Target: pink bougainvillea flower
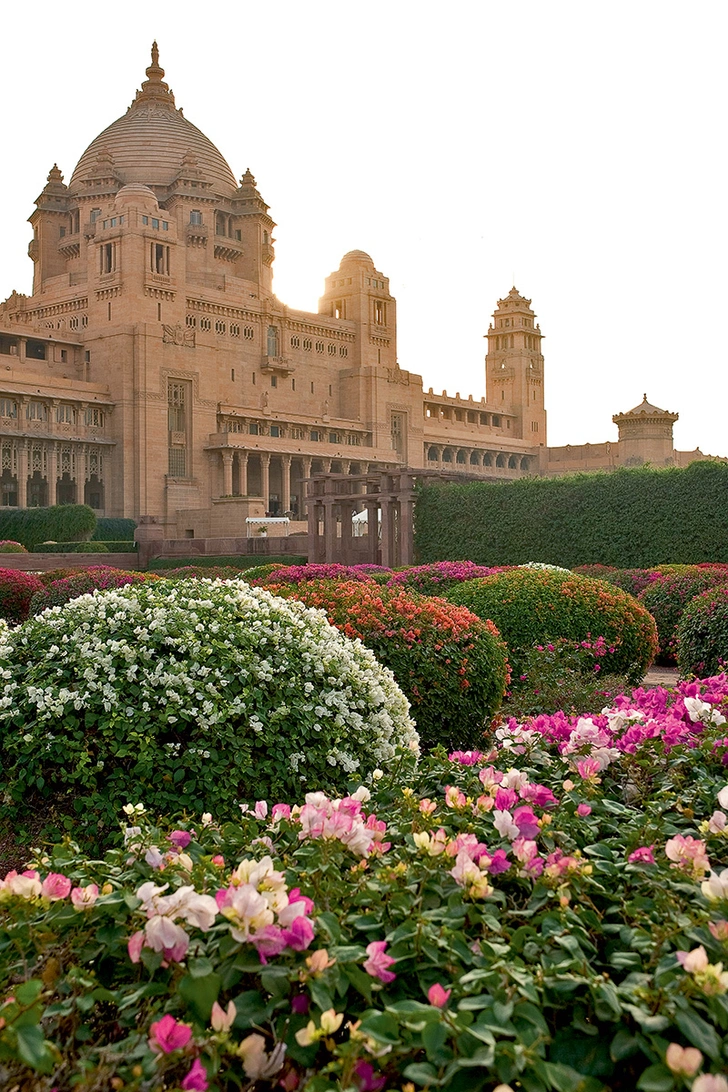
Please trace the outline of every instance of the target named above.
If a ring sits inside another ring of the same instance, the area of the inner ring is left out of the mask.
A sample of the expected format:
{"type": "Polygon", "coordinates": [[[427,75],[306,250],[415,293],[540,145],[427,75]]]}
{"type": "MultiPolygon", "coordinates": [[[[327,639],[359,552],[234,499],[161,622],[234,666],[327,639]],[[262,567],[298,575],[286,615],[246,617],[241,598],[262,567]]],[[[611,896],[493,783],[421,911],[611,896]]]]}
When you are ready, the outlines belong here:
{"type": "Polygon", "coordinates": [[[728,1079],[720,1075],[714,1074],[702,1074],[696,1078],[692,1086],[692,1092],[728,1092],[728,1079]]]}
{"type": "Polygon", "coordinates": [[[144,931],[140,930],[134,934],[127,942],[127,949],[131,962],[136,963],[140,961],[141,954],[145,941],[145,936],[144,931]]]}
{"type": "Polygon", "coordinates": [[[666,855],[673,863],[672,867],[681,869],[693,878],[698,880],[702,879],[704,872],[709,870],[710,866],[706,851],[706,842],[679,834],[667,841],[665,848],[666,855]]]}
{"type": "Polygon", "coordinates": [[[211,1019],[211,1025],[214,1030],[218,1032],[227,1032],[231,1027],[237,1014],[237,1010],[233,1000],[228,1003],[227,1010],[223,1010],[217,1001],[212,1004],[211,1019]]]}
{"type": "Polygon", "coordinates": [[[97,899],[99,894],[99,889],[97,885],[93,883],[83,887],[78,887],[72,888],[70,895],[73,906],[77,909],[82,910],[93,906],[97,899]]]}
{"type": "Polygon", "coordinates": [[[395,963],[395,959],[386,954],[387,941],[376,941],[369,944],[366,949],[368,958],[363,965],[366,972],[386,984],[395,980],[396,974],[388,970],[388,967],[395,963]]]}
{"type": "Polygon", "coordinates": [[[54,901],[68,897],[70,893],[72,885],[72,881],[63,874],[54,873],[50,873],[42,883],[41,890],[42,896],[54,901]]]}
{"type": "Polygon", "coordinates": [[[268,803],[264,800],[260,800],[256,802],[254,809],[254,814],[256,818],[263,819],[267,818],[268,812],[268,803]]]}
{"type": "Polygon", "coordinates": [[[185,850],[193,838],[189,831],[175,830],[169,834],[169,841],[180,850],[185,850]]]}
{"type": "Polygon", "coordinates": [[[521,806],[514,811],[513,816],[513,820],[518,828],[521,836],[526,839],[533,839],[538,835],[540,828],[538,819],[530,806],[521,806]]]}
{"type": "Polygon", "coordinates": [[[446,990],[440,983],[434,983],[429,989],[427,994],[430,1005],[439,1008],[443,1008],[446,1004],[452,993],[451,989],[446,990]]]}
{"type": "Polygon", "coordinates": [[[628,857],[628,863],[646,863],[653,864],[655,863],[654,854],[654,844],[647,846],[642,846],[633,851],[628,857]]]}
{"type": "Polygon", "coordinates": [[[358,1092],[381,1092],[385,1087],[387,1083],[387,1079],[386,1075],[375,1075],[375,1070],[370,1062],[360,1059],[354,1068],[353,1075],[358,1092]]]}
{"type": "Polygon", "coordinates": [[[465,807],[467,803],[467,799],[464,793],[456,786],[446,786],[445,791],[445,800],[446,806],[457,810],[465,807]]]}
{"type": "Polygon", "coordinates": [[[189,1025],[179,1022],[170,1014],[166,1014],[159,1020],[150,1025],[149,1045],[152,1050],[158,1053],[169,1053],[184,1048],[189,1042],[193,1031],[189,1025]]]}
{"type": "Polygon", "coordinates": [[[225,863],[224,855],[217,854],[211,858],[211,863],[218,867],[224,867],[225,863]]]}
{"type": "Polygon", "coordinates": [[[593,784],[598,784],[600,779],[597,776],[601,768],[598,760],[591,758],[586,758],[577,762],[576,767],[577,771],[582,779],[593,784]]]}
{"type": "Polygon", "coordinates": [[[709,923],[709,929],[713,937],[720,942],[724,942],[728,941],[728,921],[722,920],[709,923]]]}
{"type": "Polygon", "coordinates": [[[685,971],[692,973],[700,972],[706,969],[709,963],[705,948],[702,945],[688,952],[684,951],[676,951],[676,958],[685,971]]]}
{"type": "Polygon", "coordinates": [[[280,819],[290,819],[291,815],[291,806],[284,803],[279,803],[274,805],[271,812],[271,817],[274,822],[280,819]]]}
{"type": "Polygon", "coordinates": [[[586,817],[591,814],[592,810],[591,806],[585,803],[580,803],[577,808],[577,815],[580,817],[586,817]]]}
{"type": "Polygon", "coordinates": [[[209,1086],[209,1083],[206,1071],[198,1057],[193,1062],[193,1063],[188,1073],[181,1083],[181,1088],[186,1092],[206,1092],[209,1086]]]}

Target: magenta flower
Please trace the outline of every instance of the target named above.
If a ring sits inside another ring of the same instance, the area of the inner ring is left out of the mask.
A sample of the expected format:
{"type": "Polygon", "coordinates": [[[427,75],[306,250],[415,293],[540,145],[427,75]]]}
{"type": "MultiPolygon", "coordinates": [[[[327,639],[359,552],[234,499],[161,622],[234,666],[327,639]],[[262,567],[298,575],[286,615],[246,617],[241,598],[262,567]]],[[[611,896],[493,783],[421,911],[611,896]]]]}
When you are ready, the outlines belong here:
{"type": "Polygon", "coordinates": [[[513,815],[513,820],[519,830],[521,837],[528,839],[532,839],[536,837],[540,830],[538,819],[530,806],[523,806],[516,809],[513,815]]]}
{"type": "Polygon", "coordinates": [[[176,830],[169,834],[169,840],[178,850],[183,850],[188,846],[192,839],[191,835],[188,831],[176,830]]]}
{"type": "Polygon", "coordinates": [[[653,850],[654,850],[654,843],[649,846],[641,846],[630,854],[628,858],[628,863],[648,863],[653,864],[655,863],[653,850]]]}
{"type": "Polygon", "coordinates": [[[386,969],[396,961],[385,953],[387,941],[376,941],[369,944],[366,949],[368,958],[363,965],[366,972],[386,984],[395,980],[396,974],[386,969]]]}
{"type": "Polygon", "coordinates": [[[581,817],[586,817],[590,814],[592,810],[591,806],[585,803],[580,803],[577,808],[577,815],[581,817]]]}
{"type": "Polygon", "coordinates": [[[187,1092],[206,1092],[209,1086],[207,1074],[199,1058],[195,1058],[191,1068],[186,1076],[181,1083],[181,1088],[187,1092]]]}
{"type": "Polygon", "coordinates": [[[446,1004],[452,993],[451,989],[447,990],[439,983],[434,983],[429,989],[427,994],[430,1005],[439,1008],[443,1008],[446,1004]]]}
{"type": "Polygon", "coordinates": [[[387,1076],[375,1076],[375,1072],[373,1066],[368,1062],[361,1059],[357,1063],[353,1071],[353,1075],[357,1083],[358,1092],[379,1092],[386,1086],[387,1080],[387,1076]]]}
{"type": "Polygon", "coordinates": [[[50,873],[41,884],[41,895],[53,901],[65,898],[70,894],[72,884],[71,880],[62,874],[50,873]]]}
{"type": "Polygon", "coordinates": [[[150,1025],[149,1045],[152,1050],[158,1053],[169,1053],[185,1047],[191,1039],[192,1030],[189,1025],[177,1022],[170,1014],[165,1014],[160,1020],[150,1025]]]}

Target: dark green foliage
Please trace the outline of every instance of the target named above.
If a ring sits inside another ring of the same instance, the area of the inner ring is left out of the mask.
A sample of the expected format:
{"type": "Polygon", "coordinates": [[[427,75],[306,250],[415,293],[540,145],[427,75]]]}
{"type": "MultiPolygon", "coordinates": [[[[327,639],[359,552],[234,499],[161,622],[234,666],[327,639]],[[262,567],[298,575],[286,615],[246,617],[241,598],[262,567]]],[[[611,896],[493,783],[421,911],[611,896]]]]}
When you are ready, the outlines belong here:
{"type": "Polygon", "coordinates": [[[728,582],[704,592],[692,599],[683,612],[676,634],[677,663],[682,675],[715,674],[726,669],[728,665],[728,582]]]}
{"type": "Polygon", "coordinates": [[[421,487],[416,504],[415,543],[421,562],[465,559],[490,566],[540,561],[568,567],[597,563],[623,568],[646,568],[660,562],[728,561],[728,464],[707,461],[692,463],[686,468],[632,468],[611,472],[549,479],[537,478],[504,483],[434,483],[421,487]]]}
{"type": "Polygon", "coordinates": [[[658,632],[659,646],[657,663],[671,665],[677,662],[677,628],[686,607],[696,596],[711,588],[728,582],[728,572],[719,566],[714,569],[694,567],[686,571],[668,572],[657,581],[649,585],[640,595],[640,599],[656,620],[658,632]]]}
{"type": "Polygon", "coordinates": [[[9,569],[0,568],[0,618],[4,619],[11,624],[16,624],[27,618],[30,605],[35,594],[41,591],[43,587],[41,580],[35,574],[9,569]]]}
{"type": "Polygon", "coordinates": [[[623,676],[605,675],[601,668],[606,652],[604,642],[576,642],[563,639],[526,650],[520,664],[520,673],[514,676],[502,710],[504,718],[512,716],[520,720],[524,717],[551,714],[561,710],[569,714],[577,714],[586,709],[599,709],[612,702],[613,696],[625,691],[625,680],[623,676]]]}
{"type": "Polygon", "coordinates": [[[77,541],[89,537],[96,527],[96,516],[92,509],[85,505],[58,505],[49,507],[14,510],[0,510],[0,539],[9,539],[18,541],[30,550],[43,541],[77,541]]]}
{"type": "Polygon", "coordinates": [[[456,585],[447,592],[447,599],[467,607],[482,618],[493,620],[507,645],[514,677],[521,674],[525,654],[535,645],[545,645],[562,638],[577,642],[605,639],[608,648],[601,667],[605,673],[624,675],[631,681],[640,681],[657,650],[657,634],[653,618],[639,602],[627,593],[602,581],[551,570],[514,569],[502,573],[456,585]]]}
{"type": "MultiPolygon", "coordinates": [[[[195,555],[190,557],[168,558],[155,558],[150,560],[148,568],[156,570],[169,569],[175,569],[188,566],[198,567],[219,566],[230,566],[241,570],[251,568],[261,564],[261,555],[233,555],[205,556],[195,555]]],[[[297,555],[275,555],[267,558],[267,563],[275,563],[276,567],[284,565],[301,565],[306,564],[306,557],[297,555]]]]}
{"type": "Polygon", "coordinates": [[[0,553],[26,553],[27,549],[21,544],[14,541],[6,540],[4,541],[0,541],[0,553]]]}
{"type": "Polygon", "coordinates": [[[410,702],[422,747],[476,747],[482,744],[483,732],[500,706],[508,678],[507,648],[492,623],[480,621],[474,614],[434,596],[424,596],[407,589],[381,587],[372,582],[331,579],[270,586],[275,595],[298,598],[308,606],[325,610],[330,622],[351,638],[359,637],[383,665],[389,668],[410,702]]]}
{"type": "MultiPolygon", "coordinates": [[[[193,579],[197,578],[210,579],[221,579],[226,580],[240,578],[241,570],[231,566],[185,566],[175,569],[163,570],[163,579],[193,579]]],[[[252,570],[246,570],[246,580],[249,574],[252,570]]]]}
{"type": "Polygon", "coordinates": [[[133,541],[137,524],[133,519],[104,517],[99,517],[91,539],[99,541],[133,541]]]}

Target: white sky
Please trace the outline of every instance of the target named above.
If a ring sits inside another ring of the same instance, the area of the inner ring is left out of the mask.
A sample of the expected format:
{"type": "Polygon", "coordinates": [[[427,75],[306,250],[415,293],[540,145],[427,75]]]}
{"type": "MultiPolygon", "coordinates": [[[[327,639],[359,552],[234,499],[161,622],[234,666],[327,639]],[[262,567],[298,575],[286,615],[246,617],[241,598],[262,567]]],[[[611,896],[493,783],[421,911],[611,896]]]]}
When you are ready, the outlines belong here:
{"type": "Polygon", "coordinates": [[[532,302],[544,333],[550,445],[616,440],[611,414],[635,407],[645,391],[654,404],[680,413],[675,446],[728,456],[726,340],[719,332],[726,296],[726,37],[728,10],[725,0],[522,0],[349,2],[328,0],[154,4],[129,0],[121,6],[79,1],[69,8],[42,0],[28,10],[19,4],[3,15],[2,124],[0,299],[31,287],[28,216],[55,160],[68,180],[79,156],[97,134],[126,110],[143,78],[154,36],[178,106],[220,149],[238,178],[249,165],[276,222],[275,294],[291,306],[315,311],[324,280],[348,249],[365,249],[389,280],[398,302],[399,362],[438,391],[484,394],[484,335],[497,301],[515,284],[532,302]]]}

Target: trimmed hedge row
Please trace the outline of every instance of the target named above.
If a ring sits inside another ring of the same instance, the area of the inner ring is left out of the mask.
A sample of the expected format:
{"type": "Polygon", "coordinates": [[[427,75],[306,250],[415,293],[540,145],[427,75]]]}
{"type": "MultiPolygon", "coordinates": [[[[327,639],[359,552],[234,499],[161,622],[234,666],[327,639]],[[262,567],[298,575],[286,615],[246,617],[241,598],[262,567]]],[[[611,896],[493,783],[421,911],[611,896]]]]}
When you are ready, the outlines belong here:
{"type": "Polygon", "coordinates": [[[137,523],[133,519],[125,518],[98,517],[96,527],[92,536],[92,540],[109,542],[113,542],[134,540],[137,523]]]}
{"type": "MultiPolygon", "coordinates": [[[[233,555],[205,556],[196,555],[187,557],[171,558],[152,558],[147,568],[156,570],[175,569],[182,567],[192,566],[196,568],[203,567],[231,566],[241,570],[259,566],[262,562],[261,556],[247,555],[233,555]]],[[[274,555],[266,558],[266,563],[270,564],[274,563],[278,566],[297,565],[304,565],[308,562],[306,556],[296,555],[274,555]]]]}
{"type": "Polygon", "coordinates": [[[51,542],[41,543],[33,548],[32,552],[43,553],[88,553],[121,552],[136,552],[136,546],[134,542],[129,540],[92,540],[82,542],[51,542]]]}
{"type": "Polygon", "coordinates": [[[598,562],[622,568],[648,567],[658,562],[728,561],[728,463],[694,462],[686,468],[655,469],[643,467],[549,479],[537,478],[504,483],[474,482],[462,484],[437,482],[421,486],[416,503],[415,542],[419,561],[466,560],[491,566],[522,563],[535,560],[571,567],[598,562]]]}
{"type": "Polygon", "coordinates": [[[97,519],[92,509],[86,505],[58,505],[46,507],[16,510],[0,510],[0,539],[12,539],[31,549],[43,541],[76,541],[89,537],[96,527],[97,519]]]}
{"type": "Polygon", "coordinates": [[[659,637],[658,663],[671,665],[677,663],[677,630],[685,610],[694,598],[714,587],[728,583],[728,571],[720,566],[713,568],[693,568],[686,571],[668,572],[655,582],[648,585],[640,595],[640,600],[653,616],[657,625],[659,637]]]}
{"type": "Polygon", "coordinates": [[[625,675],[629,681],[639,682],[652,661],[657,650],[657,632],[654,620],[642,604],[625,592],[604,582],[568,573],[524,568],[462,583],[448,590],[447,598],[495,624],[506,643],[514,676],[519,675],[527,653],[535,645],[544,645],[562,638],[577,642],[590,641],[603,637],[608,647],[603,663],[605,673],[625,675]]]}

